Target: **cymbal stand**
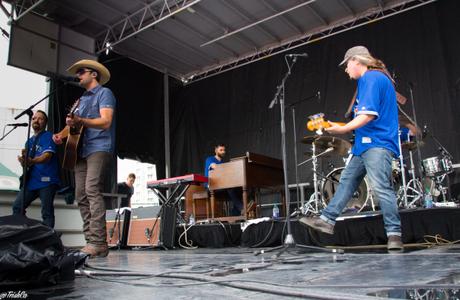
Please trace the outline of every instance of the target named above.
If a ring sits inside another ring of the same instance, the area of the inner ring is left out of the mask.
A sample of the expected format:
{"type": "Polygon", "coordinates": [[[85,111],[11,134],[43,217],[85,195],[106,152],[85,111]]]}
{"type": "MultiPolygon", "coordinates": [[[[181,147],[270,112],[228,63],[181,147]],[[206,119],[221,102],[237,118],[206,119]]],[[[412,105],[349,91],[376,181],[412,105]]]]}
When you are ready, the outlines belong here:
{"type": "Polygon", "coordinates": [[[409,181],[406,186],[403,185],[398,192],[398,197],[400,194],[401,188],[404,188],[406,195],[406,199],[410,198],[411,200],[406,200],[405,208],[410,208],[416,206],[417,201],[424,199],[424,190],[421,181],[416,177],[415,170],[415,166],[413,158],[413,151],[409,150],[410,167],[408,170],[408,172],[412,178],[409,181]]]}
{"type": "Polygon", "coordinates": [[[447,202],[448,200],[447,196],[448,192],[448,187],[444,187],[442,184],[442,182],[447,178],[448,180],[448,178],[447,174],[442,174],[444,175],[436,176],[434,178],[434,188],[441,193],[443,201],[443,202],[447,202]]]}
{"type": "Polygon", "coordinates": [[[314,194],[310,198],[308,202],[303,206],[307,208],[303,212],[305,215],[310,209],[312,201],[314,205],[311,210],[315,213],[318,213],[320,198],[322,199],[319,189],[319,183],[317,171],[318,163],[318,157],[323,155],[334,150],[333,146],[328,148],[324,151],[316,156],[316,145],[314,140],[312,143],[312,157],[300,163],[298,166],[300,166],[312,160],[313,182],[314,190],[314,194]]]}
{"type": "MultiPolygon", "coordinates": [[[[402,194],[403,200],[402,198],[404,208],[407,208],[408,203],[407,198],[407,189],[405,173],[404,159],[403,156],[401,141],[401,131],[402,130],[398,129],[398,143],[400,155],[399,156],[401,172],[402,183],[402,187],[401,186],[400,190],[402,189],[402,194]]],[[[398,194],[400,194],[399,192],[398,190],[398,194]]]]}

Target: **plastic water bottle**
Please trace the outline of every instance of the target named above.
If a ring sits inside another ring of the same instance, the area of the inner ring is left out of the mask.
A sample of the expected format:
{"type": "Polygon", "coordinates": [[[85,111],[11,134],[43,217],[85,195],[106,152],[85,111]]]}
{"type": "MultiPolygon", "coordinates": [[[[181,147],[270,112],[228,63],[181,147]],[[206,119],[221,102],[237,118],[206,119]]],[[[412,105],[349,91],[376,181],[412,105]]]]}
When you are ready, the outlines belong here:
{"type": "Polygon", "coordinates": [[[433,202],[432,195],[430,193],[426,193],[425,196],[424,200],[425,208],[432,208],[433,206],[433,202]]]}
{"type": "Polygon", "coordinates": [[[273,219],[278,219],[279,217],[279,209],[277,205],[275,204],[273,208],[272,215],[273,219]]]}
{"type": "Polygon", "coordinates": [[[195,218],[193,214],[190,214],[189,219],[189,225],[191,225],[195,224],[195,218]]]}

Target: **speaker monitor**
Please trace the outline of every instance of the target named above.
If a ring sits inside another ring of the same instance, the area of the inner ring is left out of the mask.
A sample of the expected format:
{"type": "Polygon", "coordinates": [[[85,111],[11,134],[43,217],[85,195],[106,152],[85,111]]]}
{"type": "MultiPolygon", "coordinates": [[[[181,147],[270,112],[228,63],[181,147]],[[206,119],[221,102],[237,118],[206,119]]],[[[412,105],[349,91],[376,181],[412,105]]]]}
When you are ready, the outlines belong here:
{"type": "Polygon", "coordinates": [[[107,238],[107,242],[109,246],[118,246],[119,241],[121,247],[127,247],[127,239],[130,223],[130,217],[131,213],[128,209],[124,209],[118,217],[116,210],[106,210],[106,222],[107,238]],[[119,231],[121,233],[119,236],[119,231]]]}
{"type": "Polygon", "coordinates": [[[144,207],[136,208],[132,209],[131,214],[131,218],[129,231],[127,245],[130,246],[159,246],[159,240],[161,223],[161,219],[159,216],[160,206],[151,206],[149,207],[144,207]]]}

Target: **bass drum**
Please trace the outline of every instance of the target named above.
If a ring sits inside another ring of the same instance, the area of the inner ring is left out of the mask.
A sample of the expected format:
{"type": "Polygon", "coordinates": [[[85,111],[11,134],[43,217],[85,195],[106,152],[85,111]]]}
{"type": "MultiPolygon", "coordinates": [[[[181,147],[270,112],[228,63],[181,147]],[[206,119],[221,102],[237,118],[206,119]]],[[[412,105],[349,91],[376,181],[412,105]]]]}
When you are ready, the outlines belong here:
{"type": "MultiPolygon", "coordinates": [[[[348,202],[344,211],[349,210],[353,210],[359,212],[365,210],[376,210],[376,205],[371,194],[370,187],[366,176],[359,186],[357,190],[353,195],[351,200],[348,202]]],[[[325,180],[322,186],[322,190],[323,198],[326,204],[328,204],[337,190],[341,174],[345,168],[343,167],[341,168],[337,168],[332,171],[327,175],[325,180]]]]}

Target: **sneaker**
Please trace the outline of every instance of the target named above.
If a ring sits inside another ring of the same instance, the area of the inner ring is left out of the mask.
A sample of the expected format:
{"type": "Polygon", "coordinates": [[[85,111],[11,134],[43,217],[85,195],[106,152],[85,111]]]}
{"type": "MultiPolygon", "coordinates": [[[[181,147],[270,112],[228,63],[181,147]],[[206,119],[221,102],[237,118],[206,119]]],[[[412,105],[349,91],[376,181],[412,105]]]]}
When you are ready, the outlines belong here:
{"type": "Polygon", "coordinates": [[[333,235],[334,231],[334,225],[328,223],[319,217],[315,216],[316,217],[303,217],[299,219],[299,222],[318,231],[328,234],[333,235]]]}
{"type": "Polygon", "coordinates": [[[105,257],[107,256],[109,252],[108,247],[107,245],[99,245],[88,244],[79,251],[87,254],[91,257],[89,258],[101,257],[105,257]]]}
{"type": "Polygon", "coordinates": [[[390,252],[403,252],[404,248],[402,241],[400,236],[395,235],[391,235],[389,236],[388,237],[387,250],[390,252]]]}

